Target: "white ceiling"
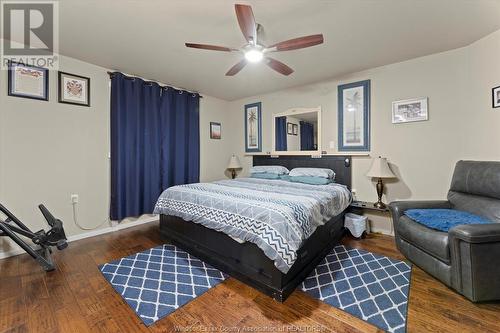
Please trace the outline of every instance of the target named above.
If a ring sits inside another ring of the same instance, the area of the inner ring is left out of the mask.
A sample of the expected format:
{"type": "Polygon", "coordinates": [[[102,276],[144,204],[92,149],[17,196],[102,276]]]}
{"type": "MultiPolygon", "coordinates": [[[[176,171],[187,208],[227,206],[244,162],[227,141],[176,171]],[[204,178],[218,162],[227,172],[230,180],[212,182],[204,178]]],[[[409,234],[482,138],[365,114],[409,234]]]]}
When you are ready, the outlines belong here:
{"type": "Polygon", "coordinates": [[[234,77],[225,77],[225,72],[240,59],[240,54],[190,49],[184,46],[185,42],[207,43],[240,48],[244,43],[234,12],[235,1],[213,0],[60,0],[60,53],[108,68],[141,76],[228,100],[232,100],[322,80],[336,76],[464,46],[500,28],[500,0],[267,0],[238,2],[252,5],[256,21],[264,26],[266,44],[315,33],[324,33],[325,44],[307,49],[278,53],[273,56],[296,70],[290,77],[282,76],[262,64],[250,64],[234,77]]]}

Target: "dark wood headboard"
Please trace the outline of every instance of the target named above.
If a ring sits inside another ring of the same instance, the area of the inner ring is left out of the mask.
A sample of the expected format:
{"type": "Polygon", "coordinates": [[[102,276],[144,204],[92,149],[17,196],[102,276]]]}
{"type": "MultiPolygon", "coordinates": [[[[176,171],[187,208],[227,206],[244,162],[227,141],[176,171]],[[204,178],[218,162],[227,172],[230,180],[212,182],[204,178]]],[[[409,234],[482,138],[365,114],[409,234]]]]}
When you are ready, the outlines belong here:
{"type": "Polygon", "coordinates": [[[290,170],[299,167],[327,168],[331,169],[336,173],[335,182],[345,185],[351,190],[352,178],[351,156],[323,156],[320,158],[313,158],[310,156],[302,156],[304,155],[296,156],[288,155],[286,156],[272,157],[268,155],[253,155],[253,166],[270,165],[277,165],[284,166],[290,170]]]}

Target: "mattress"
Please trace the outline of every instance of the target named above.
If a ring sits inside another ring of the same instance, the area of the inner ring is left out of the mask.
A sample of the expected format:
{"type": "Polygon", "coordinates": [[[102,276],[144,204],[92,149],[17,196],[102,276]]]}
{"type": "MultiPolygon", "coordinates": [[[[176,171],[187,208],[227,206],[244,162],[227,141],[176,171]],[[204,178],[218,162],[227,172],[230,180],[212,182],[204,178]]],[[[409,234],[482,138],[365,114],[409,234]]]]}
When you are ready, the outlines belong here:
{"type": "Polygon", "coordinates": [[[155,213],[180,217],[184,220],[200,224],[208,228],[222,232],[234,238],[254,243],[261,249],[267,257],[274,261],[275,265],[281,272],[286,274],[297,258],[297,251],[303,243],[318,227],[344,211],[351,203],[351,194],[346,186],[334,183],[326,185],[311,185],[278,180],[272,180],[249,178],[241,178],[234,180],[224,180],[211,183],[200,183],[175,186],[164,191],[159,198],[155,207],[155,213]]]}

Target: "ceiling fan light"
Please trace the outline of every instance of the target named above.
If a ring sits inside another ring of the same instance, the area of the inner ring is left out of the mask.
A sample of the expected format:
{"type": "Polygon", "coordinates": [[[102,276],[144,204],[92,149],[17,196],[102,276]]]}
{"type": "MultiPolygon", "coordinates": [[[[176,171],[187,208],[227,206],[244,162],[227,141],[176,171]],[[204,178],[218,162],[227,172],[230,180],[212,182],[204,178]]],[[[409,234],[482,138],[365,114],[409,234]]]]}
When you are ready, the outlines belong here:
{"type": "Polygon", "coordinates": [[[261,61],[263,59],[263,55],[262,51],[253,49],[246,52],[245,53],[245,57],[248,61],[253,63],[261,61]]]}

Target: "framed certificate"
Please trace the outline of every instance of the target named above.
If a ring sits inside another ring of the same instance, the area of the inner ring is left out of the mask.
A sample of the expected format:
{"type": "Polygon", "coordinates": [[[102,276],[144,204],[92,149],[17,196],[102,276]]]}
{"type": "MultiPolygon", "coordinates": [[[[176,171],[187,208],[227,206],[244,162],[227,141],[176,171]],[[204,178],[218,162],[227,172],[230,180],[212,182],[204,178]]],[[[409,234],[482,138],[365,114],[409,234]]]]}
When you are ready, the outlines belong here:
{"type": "Polygon", "coordinates": [[[48,96],[49,90],[48,86],[49,82],[49,72],[47,68],[37,67],[9,61],[8,66],[8,95],[10,96],[34,99],[48,101],[48,96]]]}

